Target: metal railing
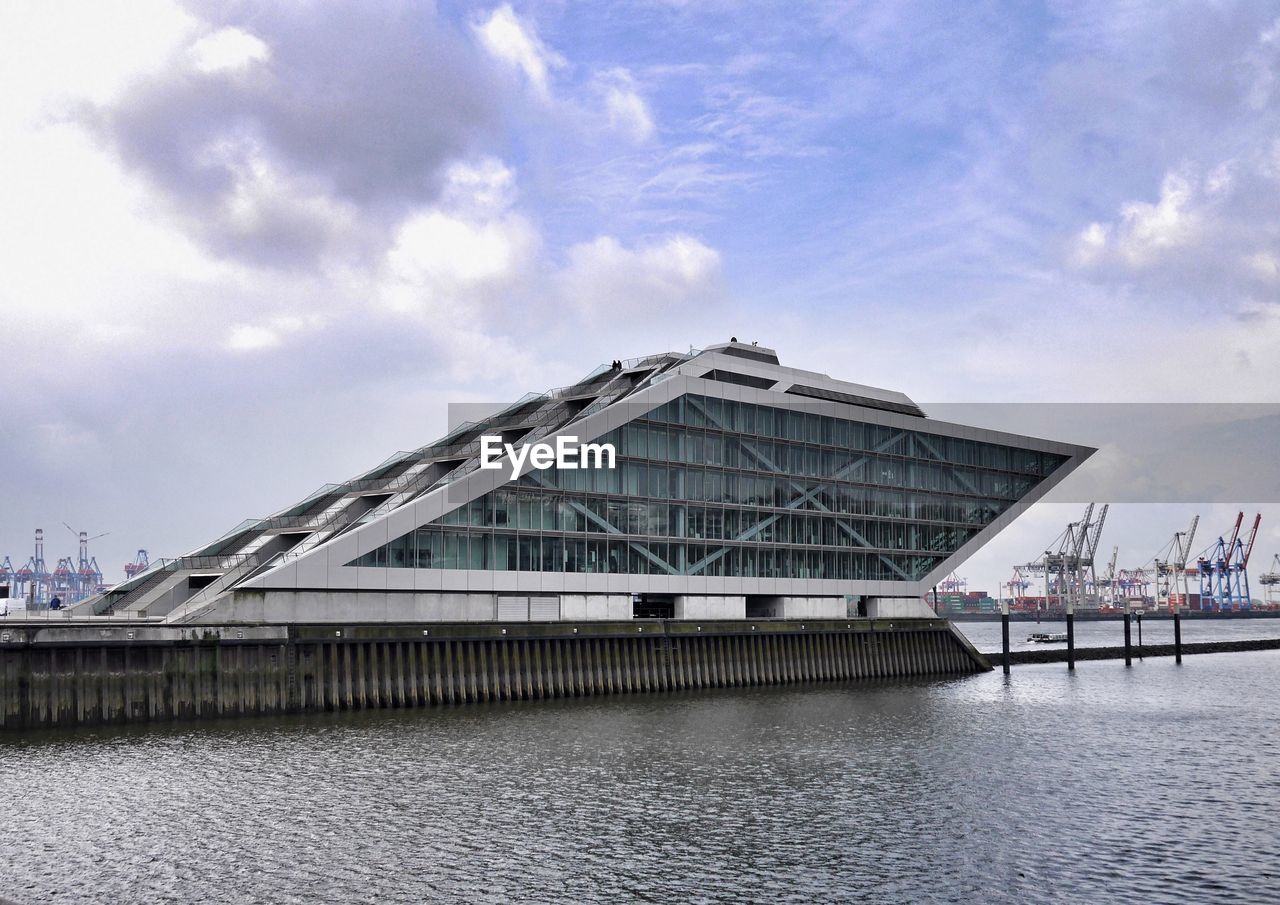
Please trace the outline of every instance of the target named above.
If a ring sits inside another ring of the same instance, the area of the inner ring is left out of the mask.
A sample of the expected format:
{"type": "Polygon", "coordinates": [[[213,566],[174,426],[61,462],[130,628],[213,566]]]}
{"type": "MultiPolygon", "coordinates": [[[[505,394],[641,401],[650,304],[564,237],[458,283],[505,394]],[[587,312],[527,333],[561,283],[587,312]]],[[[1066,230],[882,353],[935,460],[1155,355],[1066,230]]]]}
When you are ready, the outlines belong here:
{"type": "Polygon", "coordinates": [[[16,627],[26,623],[59,624],[90,622],[97,624],[125,623],[130,624],[163,622],[163,617],[153,617],[134,612],[125,612],[111,615],[75,613],[68,609],[49,610],[45,609],[36,610],[14,609],[4,610],[0,608],[0,624],[10,627],[16,627]]]}

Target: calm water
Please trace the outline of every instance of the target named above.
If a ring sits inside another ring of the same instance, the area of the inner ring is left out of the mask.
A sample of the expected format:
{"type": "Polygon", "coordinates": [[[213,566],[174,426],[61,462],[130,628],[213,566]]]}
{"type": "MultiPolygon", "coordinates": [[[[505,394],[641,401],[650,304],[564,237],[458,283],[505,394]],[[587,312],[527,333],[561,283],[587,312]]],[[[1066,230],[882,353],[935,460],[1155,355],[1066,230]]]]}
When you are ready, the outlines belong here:
{"type": "MultiPolygon", "coordinates": [[[[1184,643],[1197,642],[1280,638],[1280,619],[1263,618],[1259,619],[1183,619],[1182,636],[1184,643]]],[[[1075,642],[1078,647],[1123,646],[1123,620],[1079,621],[1075,622],[1075,642]]],[[[956,622],[956,626],[983,652],[1001,652],[1001,626],[998,620],[989,622],[956,622]]],[[[1066,621],[1046,621],[1040,623],[1016,621],[1010,624],[1011,650],[1041,649],[1047,646],[1026,641],[1031,632],[1066,632],[1066,621]]],[[[1144,618],[1142,622],[1142,641],[1147,644],[1173,644],[1173,620],[1144,618]]],[[[1132,642],[1138,644],[1138,627],[1136,617],[1131,624],[1132,642]]],[[[1063,649],[1067,646],[1063,643],[1055,646],[1063,649]]]]}
{"type": "Polygon", "coordinates": [[[962,679],[708,692],[94,731],[0,734],[0,894],[22,902],[334,902],[505,901],[1280,902],[1280,652],[1261,652],[1148,660],[1128,670],[1116,662],[1017,667],[1009,680],[997,673],[962,679]]]}

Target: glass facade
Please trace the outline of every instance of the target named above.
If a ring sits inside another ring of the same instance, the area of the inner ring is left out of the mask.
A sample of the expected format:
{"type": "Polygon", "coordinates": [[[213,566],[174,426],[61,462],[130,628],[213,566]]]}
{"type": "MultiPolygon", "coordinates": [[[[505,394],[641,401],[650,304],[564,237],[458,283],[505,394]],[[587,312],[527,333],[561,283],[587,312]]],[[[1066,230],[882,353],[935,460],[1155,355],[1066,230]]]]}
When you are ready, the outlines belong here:
{"type": "Polygon", "coordinates": [[[1066,461],[1065,456],[711,397],[684,395],[592,442],[612,442],[618,451],[616,469],[535,471],[365,555],[349,566],[869,580],[919,580],[1066,461]]]}

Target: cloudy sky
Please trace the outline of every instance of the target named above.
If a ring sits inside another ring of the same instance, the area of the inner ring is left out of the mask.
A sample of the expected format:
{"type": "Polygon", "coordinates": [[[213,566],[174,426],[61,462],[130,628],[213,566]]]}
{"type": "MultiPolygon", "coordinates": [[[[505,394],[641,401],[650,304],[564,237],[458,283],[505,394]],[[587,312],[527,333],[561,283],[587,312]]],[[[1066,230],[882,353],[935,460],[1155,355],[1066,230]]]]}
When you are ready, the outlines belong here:
{"type": "MultiPolygon", "coordinates": [[[[656,2],[487,5],[372,2],[209,3],[9,1],[0,6],[0,554],[25,563],[34,526],[50,533],[50,560],[74,548],[63,522],[99,534],[94,550],[111,579],[139,546],[169,556],[441,433],[448,402],[503,399],[570,382],[602,361],[744,337],[778,348],[784,362],[903,391],[923,403],[1280,403],[1280,20],[1275,2],[994,4],[849,3],[825,5],[656,2]]],[[[1145,421],[1050,422],[1047,433],[1100,446],[1115,489],[1141,475],[1153,498],[1112,514],[1123,557],[1148,558],[1197,508],[1185,488],[1170,497],[1123,438],[1163,433],[1148,407],[1145,421]]],[[[1205,470],[1260,477],[1256,496],[1208,480],[1199,501],[1216,534],[1240,506],[1275,502],[1275,409],[1215,417],[1202,405],[1197,435],[1254,458],[1205,470]]],[[[990,586],[1012,561],[1033,557],[1075,512],[1082,490],[1030,514],[972,564],[972,584],[990,586]]],[[[1267,510],[1261,557],[1280,551],[1280,511],[1267,510]]]]}

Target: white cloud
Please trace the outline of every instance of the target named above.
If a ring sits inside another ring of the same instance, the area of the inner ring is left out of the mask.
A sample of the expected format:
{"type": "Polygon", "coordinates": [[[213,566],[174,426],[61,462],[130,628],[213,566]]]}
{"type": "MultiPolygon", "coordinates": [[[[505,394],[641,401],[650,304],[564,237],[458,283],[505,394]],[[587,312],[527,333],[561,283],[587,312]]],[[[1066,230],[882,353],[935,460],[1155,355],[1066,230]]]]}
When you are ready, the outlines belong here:
{"type": "Polygon", "coordinates": [[[450,301],[465,308],[466,293],[507,284],[527,265],[537,244],[536,234],[525,219],[516,214],[474,223],[436,209],[411,217],[398,231],[395,242],[386,259],[395,282],[388,295],[389,303],[398,310],[413,310],[427,305],[439,313],[450,301]]]}
{"type": "Polygon", "coordinates": [[[604,96],[606,110],[611,127],[625,134],[638,143],[651,139],[656,130],[652,112],[647,102],[638,92],[634,79],[625,69],[617,68],[603,74],[599,79],[604,96]]]}
{"type": "Polygon", "coordinates": [[[196,70],[206,73],[242,71],[256,64],[266,62],[270,56],[270,50],[266,43],[255,35],[235,27],[225,27],[202,37],[191,46],[189,53],[196,70]]]}
{"type": "Polygon", "coordinates": [[[288,315],[281,315],[265,319],[255,323],[243,323],[234,325],[229,333],[226,346],[230,351],[240,353],[267,350],[280,347],[288,337],[325,326],[327,318],[323,315],[313,313],[306,316],[288,315]]]}
{"type": "Polygon", "coordinates": [[[1248,87],[1247,100],[1250,107],[1256,111],[1264,110],[1273,96],[1277,85],[1277,71],[1280,67],[1280,18],[1277,18],[1271,25],[1260,33],[1257,44],[1245,57],[1246,65],[1251,72],[1252,79],[1248,87]]]}
{"type": "Polygon", "coordinates": [[[1280,284],[1280,258],[1274,253],[1262,251],[1245,257],[1244,262],[1259,278],[1268,282],[1280,284]]]}
{"type": "Polygon", "coordinates": [[[255,351],[272,348],[280,345],[281,338],[278,332],[268,327],[260,325],[241,324],[233,327],[230,332],[227,342],[228,348],[234,351],[255,351]]]}
{"type": "Polygon", "coordinates": [[[478,310],[532,271],[541,242],[537,231],[524,215],[511,209],[515,198],[515,174],[493,157],[474,162],[461,162],[450,168],[441,204],[411,214],[399,227],[386,258],[386,276],[380,293],[385,304],[396,312],[443,314],[446,308],[478,310]]]}
{"type": "MultiPolygon", "coordinates": [[[[1171,173],[1164,178],[1158,202],[1153,203],[1138,201],[1128,202],[1121,207],[1118,222],[1114,224],[1091,223],[1082,232],[1077,246],[1081,262],[1088,265],[1110,256],[1117,258],[1133,269],[1146,267],[1158,260],[1167,251],[1188,245],[1196,241],[1202,218],[1192,205],[1201,191],[1185,174],[1171,173]]],[[[1205,194],[1214,194],[1214,188],[1205,186],[1205,194]]]]}
{"type": "Polygon", "coordinates": [[[477,161],[460,161],[452,165],[446,173],[446,183],[442,193],[441,203],[447,207],[477,211],[495,211],[507,209],[516,201],[516,186],[515,173],[496,157],[486,157],[477,161]]]}
{"type": "Polygon", "coordinates": [[[1120,205],[1116,219],[1090,223],[1079,232],[1072,249],[1071,264],[1094,278],[1195,292],[1203,299],[1215,299],[1239,311],[1250,302],[1276,302],[1280,283],[1280,171],[1274,165],[1274,148],[1265,153],[1226,161],[1206,172],[1187,165],[1165,175],[1157,201],[1130,201],[1120,205]]]}
{"type": "Polygon", "coordinates": [[[485,21],[473,27],[485,49],[496,58],[522,71],[537,94],[545,100],[550,96],[548,81],[550,70],[566,65],[562,57],[544,45],[532,27],[526,26],[515,13],[510,5],[504,4],[493,11],[485,21]]]}
{"type": "Polygon", "coordinates": [[[435,202],[447,168],[458,159],[474,155],[499,129],[500,110],[511,94],[495,88],[500,64],[479,49],[470,33],[439,16],[432,6],[392,7],[341,0],[322,4],[253,4],[211,9],[174,49],[148,62],[119,96],[69,105],[67,113],[117,156],[129,172],[144,177],[163,213],[176,213],[179,225],[220,257],[287,269],[324,267],[336,250],[344,260],[367,254],[366,241],[382,242],[408,209],[435,202]],[[351,243],[348,227],[358,219],[363,238],[351,243]]]}
{"type": "Polygon", "coordinates": [[[574,246],[568,251],[568,263],[556,280],[560,294],[587,317],[620,320],[649,318],[690,305],[716,301],[721,291],[721,258],[717,251],[692,236],[677,234],[630,249],[608,235],[574,246]]]}
{"type": "Polygon", "coordinates": [[[0,115],[17,112],[18,118],[41,114],[53,102],[71,98],[105,102],[120,95],[137,75],[154,67],[189,39],[198,22],[173,0],[105,0],[88,4],[66,0],[10,0],[0,4],[0,103],[0,115]]]}

